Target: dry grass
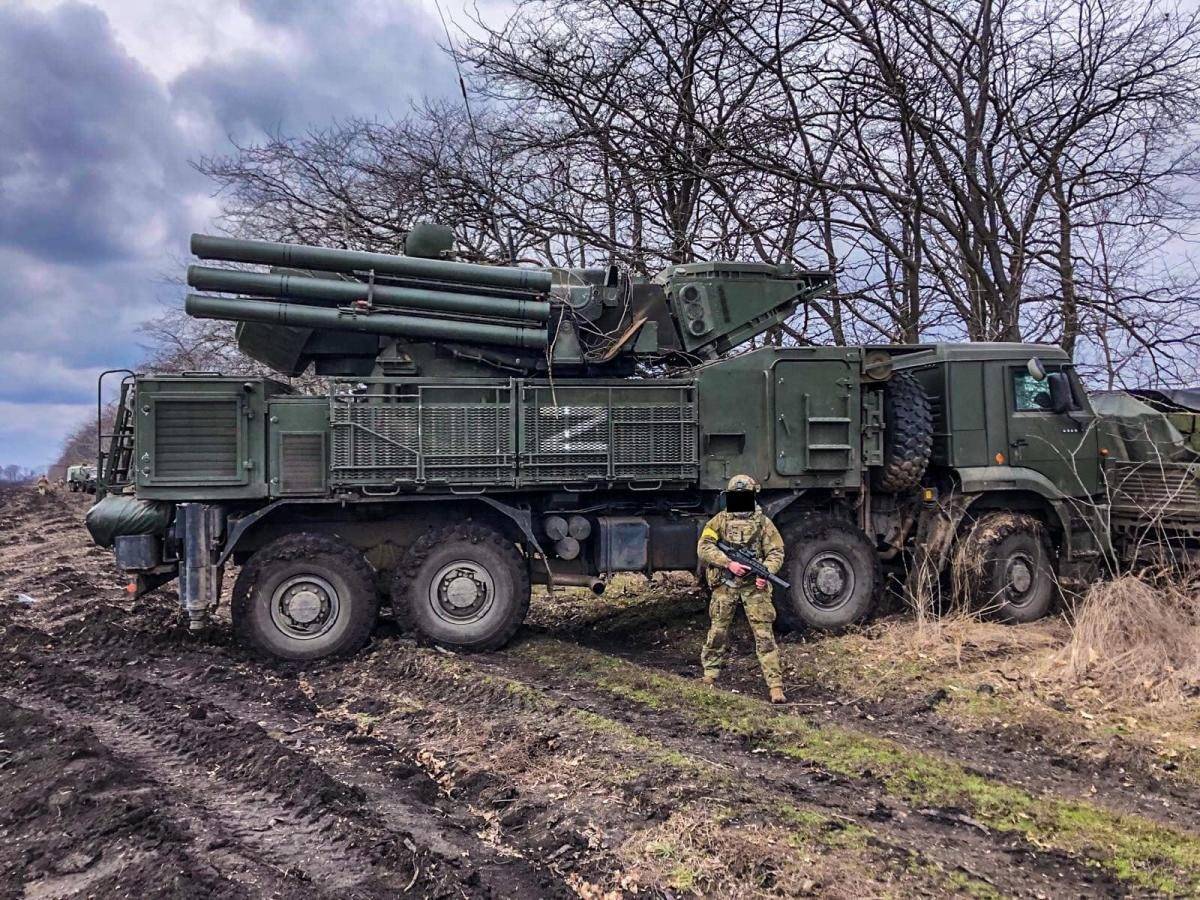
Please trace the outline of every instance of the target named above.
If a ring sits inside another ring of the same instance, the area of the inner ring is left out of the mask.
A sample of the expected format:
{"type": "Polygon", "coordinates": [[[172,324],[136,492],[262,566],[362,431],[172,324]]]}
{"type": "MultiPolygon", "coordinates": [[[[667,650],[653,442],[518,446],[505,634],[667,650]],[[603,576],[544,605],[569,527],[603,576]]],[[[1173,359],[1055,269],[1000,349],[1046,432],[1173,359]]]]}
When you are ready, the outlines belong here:
{"type": "Polygon", "coordinates": [[[1028,656],[1055,644],[1062,636],[1052,620],[1029,627],[1017,627],[980,618],[978,613],[960,607],[938,618],[919,622],[894,622],[879,639],[879,647],[894,658],[902,659],[916,656],[938,669],[959,668],[985,659],[1000,660],[1028,656]]]}
{"type": "Polygon", "coordinates": [[[739,898],[816,896],[851,899],[878,892],[882,884],[875,878],[888,878],[884,871],[860,876],[857,870],[865,863],[852,843],[861,839],[855,831],[840,856],[830,853],[830,847],[819,838],[805,833],[807,828],[791,830],[774,825],[738,822],[719,806],[715,808],[686,807],[673,813],[665,822],[634,834],[618,849],[618,856],[630,863],[630,871],[641,884],[665,885],[676,895],[739,898]]]}
{"type": "Polygon", "coordinates": [[[1147,572],[1096,584],[1090,587],[1078,609],[1066,655],[1065,673],[1075,681],[1090,683],[1120,696],[1155,701],[1176,701],[1200,688],[1200,586],[1194,581],[1147,572]]]}

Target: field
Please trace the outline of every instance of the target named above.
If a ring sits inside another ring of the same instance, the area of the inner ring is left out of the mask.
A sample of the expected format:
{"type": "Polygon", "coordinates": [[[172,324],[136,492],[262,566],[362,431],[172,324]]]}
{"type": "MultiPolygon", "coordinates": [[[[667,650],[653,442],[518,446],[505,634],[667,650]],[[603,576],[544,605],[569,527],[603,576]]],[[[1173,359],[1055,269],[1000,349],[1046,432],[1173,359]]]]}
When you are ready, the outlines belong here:
{"type": "Polygon", "coordinates": [[[255,660],[230,643],[227,619],[203,641],[179,630],[171,590],[131,602],[107,552],[92,548],[80,521],[90,499],[60,491],[45,498],[21,488],[0,495],[0,896],[464,897],[773,896],[998,896],[1195,895],[1200,886],[1200,701],[1149,702],[1063,677],[1066,623],[1059,619],[1015,630],[966,620],[919,624],[898,613],[842,637],[788,636],[783,643],[790,706],[773,708],[765,700],[744,623],[731,670],[714,689],[700,684],[697,657],[705,627],[704,602],[690,578],[618,581],[602,599],[580,592],[535,596],[530,623],[508,650],[465,656],[419,645],[387,622],[356,658],[303,668],[255,660]]]}

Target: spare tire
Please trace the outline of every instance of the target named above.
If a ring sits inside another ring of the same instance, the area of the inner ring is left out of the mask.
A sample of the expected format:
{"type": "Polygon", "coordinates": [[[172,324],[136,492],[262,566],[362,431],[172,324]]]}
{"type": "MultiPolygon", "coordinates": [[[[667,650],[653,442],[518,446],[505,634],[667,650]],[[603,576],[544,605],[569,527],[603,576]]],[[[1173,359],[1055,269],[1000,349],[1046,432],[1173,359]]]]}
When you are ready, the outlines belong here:
{"type": "Polygon", "coordinates": [[[901,493],[917,489],[920,484],[930,460],[933,441],[933,414],[930,400],[916,378],[909,372],[899,372],[892,377],[884,387],[884,461],[882,466],[872,472],[875,490],[887,493],[901,493]]]}

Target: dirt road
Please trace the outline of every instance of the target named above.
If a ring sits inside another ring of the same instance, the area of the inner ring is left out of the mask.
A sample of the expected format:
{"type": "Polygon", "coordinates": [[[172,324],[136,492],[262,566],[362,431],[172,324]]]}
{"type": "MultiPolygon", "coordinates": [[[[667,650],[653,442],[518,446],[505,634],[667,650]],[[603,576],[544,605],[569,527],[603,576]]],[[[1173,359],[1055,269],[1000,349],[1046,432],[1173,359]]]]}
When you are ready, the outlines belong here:
{"type": "Polygon", "coordinates": [[[388,624],[356,658],[304,668],[256,660],[230,644],[227,622],[201,642],[179,630],[169,590],[134,604],[123,593],[109,554],[91,547],[79,522],[89,498],[21,490],[0,494],[0,896],[43,898],[79,896],[585,896],[1067,896],[1185,894],[1200,892],[1200,774],[1195,716],[1128,724],[1129,714],[1088,695],[1047,691],[1032,680],[1030,664],[1058,640],[1054,624],[1027,632],[973,631],[921,650],[906,621],[886,620],[857,635],[788,641],[784,647],[793,705],[778,711],[763,702],[747,641],[727,679],[713,690],[698,683],[695,661],[704,626],[703,603],[687,580],[619,587],[607,597],[535,598],[532,622],[505,652],[467,656],[421,647],[388,624]]]}

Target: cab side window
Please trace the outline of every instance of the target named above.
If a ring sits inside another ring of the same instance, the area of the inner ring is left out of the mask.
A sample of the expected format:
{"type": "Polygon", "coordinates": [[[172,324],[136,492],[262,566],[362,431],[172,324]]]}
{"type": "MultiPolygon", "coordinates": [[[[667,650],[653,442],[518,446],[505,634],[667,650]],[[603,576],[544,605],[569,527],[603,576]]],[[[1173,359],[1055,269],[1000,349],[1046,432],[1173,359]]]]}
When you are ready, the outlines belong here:
{"type": "Polygon", "coordinates": [[[1038,381],[1025,370],[1012,370],[1013,386],[1014,408],[1016,412],[1046,412],[1051,411],[1053,407],[1048,380],[1038,381]]]}

